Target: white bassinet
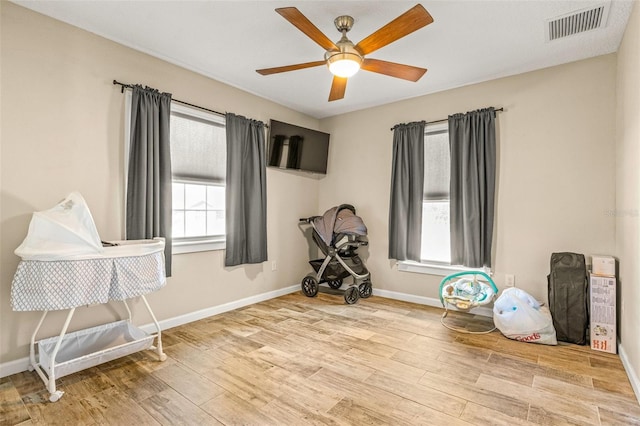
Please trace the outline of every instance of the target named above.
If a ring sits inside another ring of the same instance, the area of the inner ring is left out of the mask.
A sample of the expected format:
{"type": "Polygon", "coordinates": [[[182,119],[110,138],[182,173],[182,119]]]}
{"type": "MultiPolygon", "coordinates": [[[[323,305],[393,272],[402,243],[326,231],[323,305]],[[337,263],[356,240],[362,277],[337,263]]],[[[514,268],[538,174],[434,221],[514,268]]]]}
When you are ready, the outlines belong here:
{"type": "Polygon", "coordinates": [[[11,304],[14,311],[44,311],[31,339],[30,350],[30,365],[40,376],[50,392],[50,400],[55,403],[64,393],[56,390],[55,379],[147,348],[155,349],[160,359],[165,361],[166,357],[162,350],[160,327],[144,295],[162,288],[166,282],[164,259],[164,239],[102,242],[85,201],[79,193],[74,192],[51,209],[33,214],[27,237],[14,252],[22,258],[15,273],[11,290],[11,304]],[[122,301],[129,315],[128,319],[66,334],[67,329],[76,307],[106,303],[112,300],[122,301]],[[151,335],[131,324],[131,312],[125,300],[133,297],[141,297],[153,320],[157,333],[151,335]],[[36,359],[36,336],[50,310],[69,310],[59,336],[38,341],[36,359]]]}

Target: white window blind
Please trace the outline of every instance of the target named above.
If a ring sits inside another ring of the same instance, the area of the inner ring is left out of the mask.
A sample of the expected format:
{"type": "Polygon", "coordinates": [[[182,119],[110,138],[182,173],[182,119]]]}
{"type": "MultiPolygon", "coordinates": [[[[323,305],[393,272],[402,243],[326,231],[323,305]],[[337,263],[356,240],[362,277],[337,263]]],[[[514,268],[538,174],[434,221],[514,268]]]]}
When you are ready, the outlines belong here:
{"type": "Polygon", "coordinates": [[[212,183],[223,183],[226,175],[226,136],[224,124],[208,120],[178,112],[172,111],[171,122],[171,148],[172,170],[174,179],[204,181],[212,183]]]}
{"type": "Polygon", "coordinates": [[[449,200],[450,164],[450,160],[448,130],[444,129],[430,132],[428,130],[425,135],[425,146],[424,153],[425,157],[424,196],[424,200],[449,200]]]}

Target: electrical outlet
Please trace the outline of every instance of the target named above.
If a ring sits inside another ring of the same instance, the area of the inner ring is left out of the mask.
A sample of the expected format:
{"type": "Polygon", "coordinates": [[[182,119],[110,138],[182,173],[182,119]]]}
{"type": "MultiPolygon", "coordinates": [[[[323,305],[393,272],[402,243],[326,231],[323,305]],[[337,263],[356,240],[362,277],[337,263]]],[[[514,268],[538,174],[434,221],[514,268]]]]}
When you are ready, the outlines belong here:
{"type": "Polygon", "coordinates": [[[276,271],[277,269],[277,263],[275,260],[271,262],[271,267],[272,271],[276,271]]]}
{"type": "Polygon", "coordinates": [[[505,277],[505,286],[508,287],[514,287],[515,285],[515,276],[512,274],[506,274],[505,277]]]}

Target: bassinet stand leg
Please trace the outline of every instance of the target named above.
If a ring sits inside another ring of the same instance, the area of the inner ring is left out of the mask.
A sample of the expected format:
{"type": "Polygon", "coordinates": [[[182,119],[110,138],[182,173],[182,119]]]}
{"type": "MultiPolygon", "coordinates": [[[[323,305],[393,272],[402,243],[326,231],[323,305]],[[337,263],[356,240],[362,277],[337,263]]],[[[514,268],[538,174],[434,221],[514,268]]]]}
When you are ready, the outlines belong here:
{"type": "Polygon", "coordinates": [[[145,296],[141,294],[141,299],[142,299],[156,327],[157,333],[157,338],[156,351],[159,357],[160,361],[164,361],[167,359],[167,355],[163,351],[161,337],[161,329],[159,324],[145,296]]]}
{"type": "Polygon", "coordinates": [[[126,300],[122,300],[123,303],[127,311],[128,316],[127,318],[130,323],[132,320],[132,313],[130,309],[126,300]]]}
{"type": "Polygon", "coordinates": [[[48,311],[44,311],[38,324],[32,336],[30,344],[30,359],[32,367],[33,367],[45,384],[50,394],[49,400],[52,402],[58,401],[64,393],[63,391],[56,390],[55,361],[61,344],[69,325],[75,311],[73,307],[68,313],[64,324],[50,358],[49,373],[48,378],[45,374],[40,365],[35,358],[35,339],[38,332],[43,323],[48,311]]]}
{"type": "Polygon", "coordinates": [[[43,323],[45,318],[49,312],[45,310],[42,314],[40,319],[31,337],[30,346],[30,362],[29,371],[36,370],[39,374],[37,362],[35,356],[35,341],[37,334],[43,323]]]}

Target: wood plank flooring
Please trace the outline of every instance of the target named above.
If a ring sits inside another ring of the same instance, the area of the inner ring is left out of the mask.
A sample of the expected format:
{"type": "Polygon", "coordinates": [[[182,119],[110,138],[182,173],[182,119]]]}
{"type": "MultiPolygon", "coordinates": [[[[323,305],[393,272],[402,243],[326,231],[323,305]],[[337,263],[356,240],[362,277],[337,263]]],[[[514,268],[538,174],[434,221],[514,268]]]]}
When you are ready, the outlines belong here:
{"type": "MultiPolygon", "coordinates": [[[[374,296],[346,306],[340,296],[321,294],[314,298],[291,294],[164,331],[163,341],[168,360],[159,363],[152,352],[138,353],[59,379],[57,385],[65,394],[57,403],[50,403],[43,384],[35,372],[26,372],[0,379],[0,425],[57,424],[88,425],[241,425],[384,425],[617,425],[640,424],[640,408],[618,356],[597,352],[582,346],[563,344],[554,347],[511,341],[496,332],[484,335],[460,334],[444,328],[439,321],[443,310],[374,296]]],[[[490,319],[452,312],[447,319],[467,328],[491,325],[490,319]]]]}

